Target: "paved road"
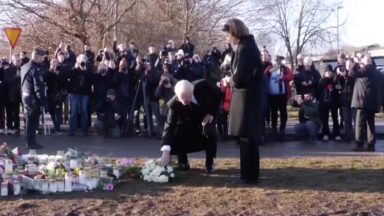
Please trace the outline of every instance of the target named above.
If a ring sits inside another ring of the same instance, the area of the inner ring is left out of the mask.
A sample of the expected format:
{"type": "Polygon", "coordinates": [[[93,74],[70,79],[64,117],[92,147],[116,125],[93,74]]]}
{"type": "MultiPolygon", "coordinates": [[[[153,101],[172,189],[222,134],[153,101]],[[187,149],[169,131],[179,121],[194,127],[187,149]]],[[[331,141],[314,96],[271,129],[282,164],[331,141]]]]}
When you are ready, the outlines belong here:
{"type": "MultiPolygon", "coordinates": [[[[46,136],[39,135],[37,139],[45,148],[37,152],[42,153],[53,154],[58,150],[65,150],[69,147],[83,151],[91,151],[101,156],[124,157],[145,157],[154,158],[160,156],[159,147],[160,149],[160,141],[157,139],[152,139],[144,137],[124,138],[116,139],[104,138],[96,136],[84,137],[81,136],[69,137],[67,135],[55,136],[50,135],[46,136]]],[[[281,142],[271,143],[261,146],[260,151],[261,157],[284,157],[307,156],[349,156],[353,155],[358,156],[364,155],[377,156],[384,156],[384,140],[378,140],[375,153],[356,153],[348,151],[355,146],[352,142],[348,144],[344,143],[336,143],[332,141],[326,143],[321,141],[314,144],[310,144],[298,141],[281,142]]],[[[235,142],[218,142],[218,152],[217,156],[220,158],[238,158],[239,154],[239,149],[235,142]]],[[[22,136],[18,138],[9,136],[0,136],[0,142],[6,142],[12,147],[19,146],[25,154],[29,150],[25,147],[25,137],[22,136]]],[[[193,153],[190,157],[200,158],[205,157],[205,153],[193,153]]]]}

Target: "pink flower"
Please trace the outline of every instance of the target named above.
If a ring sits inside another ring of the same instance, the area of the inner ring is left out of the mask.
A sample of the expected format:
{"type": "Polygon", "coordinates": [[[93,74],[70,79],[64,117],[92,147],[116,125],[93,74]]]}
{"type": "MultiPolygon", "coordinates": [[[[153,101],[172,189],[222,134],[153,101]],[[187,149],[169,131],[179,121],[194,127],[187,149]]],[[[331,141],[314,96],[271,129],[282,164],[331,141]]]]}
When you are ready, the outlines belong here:
{"type": "Polygon", "coordinates": [[[106,185],[105,189],[109,191],[115,190],[114,189],[114,185],[111,183],[110,183],[106,185]]]}
{"type": "Polygon", "coordinates": [[[128,166],[132,166],[133,164],[133,160],[128,158],[124,158],[121,162],[121,165],[128,166]]]}

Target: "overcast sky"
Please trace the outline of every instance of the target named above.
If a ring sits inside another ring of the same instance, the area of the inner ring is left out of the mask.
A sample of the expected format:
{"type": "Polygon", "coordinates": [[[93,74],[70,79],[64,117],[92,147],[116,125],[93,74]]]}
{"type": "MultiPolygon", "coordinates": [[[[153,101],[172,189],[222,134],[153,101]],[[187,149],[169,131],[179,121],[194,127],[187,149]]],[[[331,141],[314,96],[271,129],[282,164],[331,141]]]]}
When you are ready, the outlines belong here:
{"type": "Polygon", "coordinates": [[[365,46],[377,43],[384,47],[384,27],[383,23],[384,19],[384,0],[344,0],[343,4],[344,8],[340,10],[340,16],[341,20],[347,18],[347,22],[345,26],[342,27],[340,38],[342,42],[342,45],[365,46]]]}

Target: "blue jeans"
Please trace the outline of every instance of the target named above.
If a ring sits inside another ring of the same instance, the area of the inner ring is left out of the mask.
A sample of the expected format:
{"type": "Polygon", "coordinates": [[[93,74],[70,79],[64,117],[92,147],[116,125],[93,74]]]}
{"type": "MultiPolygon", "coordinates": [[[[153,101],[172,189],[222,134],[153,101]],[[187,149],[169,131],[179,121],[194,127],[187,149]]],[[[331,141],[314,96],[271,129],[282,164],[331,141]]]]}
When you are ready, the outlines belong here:
{"type": "Polygon", "coordinates": [[[88,133],[88,106],[89,96],[87,95],[73,94],[69,94],[70,108],[70,133],[73,134],[76,132],[77,126],[77,118],[79,111],[80,109],[81,111],[81,127],[83,135],[87,135],[88,133]]]}

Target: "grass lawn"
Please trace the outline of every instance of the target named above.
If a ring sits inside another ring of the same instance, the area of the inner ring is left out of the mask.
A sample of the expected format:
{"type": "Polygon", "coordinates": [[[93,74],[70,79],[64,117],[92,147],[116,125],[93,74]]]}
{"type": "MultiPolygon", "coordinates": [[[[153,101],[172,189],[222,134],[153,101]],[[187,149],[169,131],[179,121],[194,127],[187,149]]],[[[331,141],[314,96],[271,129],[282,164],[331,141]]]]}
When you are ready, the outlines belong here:
{"type": "MultiPolygon", "coordinates": [[[[147,183],[140,181],[133,181],[119,185],[113,192],[103,191],[48,195],[31,195],[21,198],[15,198],[9,197],[0,199],[1,210],[0,215],[157,215],[207,215],[211,216],[222,215],[366,215],[384,215],[384,157],[346,157],[342,158],[328,157],[314,157],[310,158],[264,159],[261,162],[261,178],[258,186],[240,186],[232,183],[233,178],[239,173],[239,159],[219,159],[215,162],[218,170],[213,174],[206,175],[204,169],[204,160],[191,160],[191,170],[182,174],[181,178],[176,182],[164,184],[147,183]]],[[[145,159],[140,159],[141,164],[145,159]]]]}

